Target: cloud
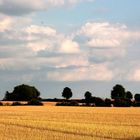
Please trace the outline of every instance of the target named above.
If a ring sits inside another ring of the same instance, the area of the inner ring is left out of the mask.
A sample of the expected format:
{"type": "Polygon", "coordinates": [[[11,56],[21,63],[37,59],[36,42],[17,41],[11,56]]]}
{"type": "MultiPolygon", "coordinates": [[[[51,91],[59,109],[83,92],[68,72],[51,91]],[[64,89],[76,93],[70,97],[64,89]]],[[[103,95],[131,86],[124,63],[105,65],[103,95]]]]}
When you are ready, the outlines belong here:
{"type": "Polygon", "coordinates": [[[79,53],[80,51],[79,44],[78,43],[73,41],[69,39],[65,39],[62,43],[59,51],[61,53],[79,53]]]}
{"type": "Polygon", "coordinates": [[[12,26],[13,22],[14,21],[10,19],[12,18],[6,17],[6,18],[2,16],[0,16],[1,20],[0,25],[0,32],[2,32],[6,30],[7,29],[8,29],[12,26]]]}
{"type": "Polygon", "coordinates": [[[46,26],[42,26],[32,25],[31,26],[24,29],[24,30],[28,35],[28,43],[27,47],[32,49],[32,50],[36,52],[43,51],[43,50],[46,51],[61,53],[66,54],[72,54],[78,53],[80,52],[80,48],[78,43],[72,40],[72,38],[68,37],[61,33],[59,33],[54,29],[50,27],[46,26]]]}
{"type": "Polygon", "coordinates": [[[134,45],[133,43],[135,42],[135,47],[137,43],[138,44],[140,37],[140,31],[135,31],[131,30],[126,26],[127,25],[115,23],[117,24],[106,22],[86,22],[80,29],[80,30],[75,33],[75,40],[79,42],[81,42],[81,44],[80,44],[89,55],[89,60],[92,62],[98,62],[100,63],[108,61],[116,61],[118,58],[118,62],[121,58],[125,58],[127,54],[128,49],[134,45]]]}
{"type": "Polygon", "coordinates": [[[130,74],[129,73],[128,80],[135,81],[140,81],[140,68],[136,68],[138,69],[134,69],[130,74]]]}
{"type": "Polygon", "coordinates": [[[42,26],[32,25],[28,27],[24,30],[28,33],[31,34],[45,34],[51,36],[57,35],[56,34],[56,30],[52,28],[47,26],[42,26]]]}
{"type": "Polygon", "coordinates": [[[101,39],[97,38],[98,39],[93,39],[88,42],[87,45],[93,47],[116,47],[120,45],[120,42],[117,40],[112,40],[114,39],[111,40],[107,39],[109,40],[105,39],[101,39]]]}
{"type": "Polygon", "coordinates": [[[104,81],[109,81],[113,78],[113,74],[111,70],[109,70],[106,64],[100,64],[102,65],[98,64],[99,65],[95,64],[93,65],[92,65],[85,67],[81,67],[77,69],[74,69],[70,71],[71,70],[58,71],[50,72],[48,73],[48,77],[50,80],[61,81],[76,81],[87,80],[104,81]]]}
{"type": "Polygon", "coordinates": [[[80,35],[82,35],[82,34],[88,38],[88,41],[86,43],[88,46],[93,47],[100,47],[98,48],[102,47],[106,48],[111,47],[120,47],[122,42],[124,42],[127,37],[128,32],[127,31],[127,27],[124,25],[114,25],[107,22],[98,23],[94,22],[87,22],[81,29],[79,32],[80,35]]]}
{"type": "MultiPolygon", "coordinates": [[[[0,12],[7,15],[18,16],[30,14],[33,12],[48,10],[49,8],[62,6],[66,5],[70,6],[68,5],[74,5],[80,2],[84,2],[84,0],[37,0],[31,1],[33,0],[23,0],[25,1],[21,0],[22,1],[16,0],[0,0],[0,12]]],[[[91,1],[93,0],[89,0],[87,1],[91,1]]]]}
{"type": "Polygon", "coordinates": [[[27,48],[28,48],[32,49],[35,53],[36,52],[44,50],[50,50],[50,52],[53,48],[54,44],[54,38],[58,38],[56,37],[58,36],[56,30],[52,28],[47,26],[42,26],[32,25],[28,27],[23,30],[26,34],[27,32],[27,43],[28,41],[27,48]]]}
{"type": "MultiPolygon", "coordinates": [[[[28,19],[20,19],[19,17],[12,18],[8,16],[1,16],[3,19],[1,23],[0,30],[0,71],[8,70],[21,72],[22,71],[28,71],[32,73],[31,77],[39,78],[39,76],[44,77],[48,80],[72,81],[89,80],[94,80],[107,81],[120,79],[129,80],[139,80],[139,73],[137,65],[138,65],[138,60],[135,65],[131,65],[129,61],[126,60],[132,60],[132,56],[131,52],[135,49],[135,53],[140,54],[138,49],[140,40],[140,31],[136,31],[130,30],[127,26],[119,24],[114,24],[107,22],[88,22],[84,25],[78,30],[69,34],[67,34],[60,32],[56,29],[49,26],[32,24],[28,19]],[[22,21],[23,20],[23,24],[19,25],[17,28],[15,23],[19,21],[19,19],[22,21]],[[126,61],[124,66],[124,60],[126,61]],[[38,73],[34,73],[35,70],[38,73]]],[[[140,59],[139,55],[137,55],[137,60],[140,59]]]]}
{"type": "Polygon", "coordinates": [[[0,12],[5,14],[8,15],[18,15],[16,16],[27,14],[37,10],[41,10],[45,8],[44,5],[44,1],[42,0],[35,0],[34,2],[30,0],[18,1],[20,0],[0,0],[0,12]]]}

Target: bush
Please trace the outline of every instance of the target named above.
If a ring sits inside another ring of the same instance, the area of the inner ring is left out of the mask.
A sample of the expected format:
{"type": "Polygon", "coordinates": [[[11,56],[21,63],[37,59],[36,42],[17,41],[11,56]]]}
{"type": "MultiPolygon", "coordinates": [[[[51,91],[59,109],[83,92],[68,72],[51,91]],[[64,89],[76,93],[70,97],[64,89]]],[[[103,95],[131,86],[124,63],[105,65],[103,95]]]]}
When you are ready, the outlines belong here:
{"type": "Polygon", "coordinates": [[[70,106],[79,106],[78,102],[76,101],[71,101],[70,104],[70,106]]]}
{"type": "Polygon", "coordinates": [[[18,106],[23,105],[19,102],[14,102],[10,105],[14,106],[18,106]]]}
{"type": "Polygon", "coordinates": [[[58,102],[57,101],[56,106],[64,106],[62,103],[64,102],[58,102]]]}
{"type": "Polygon", "coordinates": [[[134,101],[133,104],[134,107],[140,107],[140,102],[138,102],[134,101]]]}
{"type": "Polygon", "coordinates": [[[105,101],[105,106],[107,107],[111,107],[112,102],[111,99],[106,98],[105,101]]]}
{"type": "Polygon", "coordinates": [[[116,107],[130,107],[132,105],[132,101],[129,99],[115,99],[113,105],[116,107]]]}
{"type": "Polygon", "coordinates": [[[105,102],[102,98],[96,97],[95,98],[95,106],[98,107],[104,107],[105,106],[105,102]]]}
{"type": "Polygon", "coordinates": [[[27,105],[37,105],[42,106],[43,104],[40,100],[36,99],[32,99],[31,101],[28,101],[27,105]]]}
{"type": "Polygon", "coordinates": [[[77,101],[73,101],[67,102],[63,101],[65,102],[60,102],[56,103],[56,106],[79,106],[78,102],[77,101]]]}
{"type": "Polygon", "coordinates": [[[0,106],[3,106],[3,104],[4,103],[0,102],[0,106]]]}

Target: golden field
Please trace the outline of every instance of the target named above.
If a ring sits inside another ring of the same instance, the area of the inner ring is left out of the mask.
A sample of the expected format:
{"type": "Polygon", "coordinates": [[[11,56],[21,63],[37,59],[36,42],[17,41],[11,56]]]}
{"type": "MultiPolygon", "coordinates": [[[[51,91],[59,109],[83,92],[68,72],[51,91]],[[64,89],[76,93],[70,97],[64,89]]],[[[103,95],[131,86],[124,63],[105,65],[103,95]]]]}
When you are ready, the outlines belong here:
{"type": "Polygon", "coordinates": [[[140,108],[105,108],[83,107],[61,107],[53,106],[50,102],[50,105],[42,106],[0,106],[0,140],[112,140],[140,140],[140,108]]]}

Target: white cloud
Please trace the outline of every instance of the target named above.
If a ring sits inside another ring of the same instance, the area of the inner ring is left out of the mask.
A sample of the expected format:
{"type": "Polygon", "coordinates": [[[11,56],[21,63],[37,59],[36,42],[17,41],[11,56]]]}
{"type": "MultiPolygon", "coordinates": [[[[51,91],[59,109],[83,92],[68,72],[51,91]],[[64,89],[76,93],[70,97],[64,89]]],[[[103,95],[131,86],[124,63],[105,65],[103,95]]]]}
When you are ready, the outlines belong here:
{"type": "Polygon", "coordinates": [[[29,48],[36,52],[44,50],[52,51],[53,48],[56,40],[54,39],[59,38],[59,36],[56,31],[56,30],[52,28],[47,26],[42,26],[32,25],[28,27],[23,30],[23,32],[27,33],[27,48],[29,48]]]}
{"type": "Polygon", "coordinates": [[[14,21],[10,19],[12,18],[0,16],[1,20],[0,25],[0,32],[2,32],[8,29],[12,26],[13,22],[14,21]]]}
{"type": "Polygon", "coordinates": [[[60,33],[56,31],[56,30],[52,28],[47,26],[43,26],[31,25],[31,26],[24,29],[23,31],[27,33],[28,34],[27,39],[29,43],[28,43],[27,47],[32,49],[33,51],[38,52],[44,50],[48,51],[47,50],[52,52],[53,51],[57,53],[71,54],[71,53],[75,54],[76,53],[80,53],[80,48],[78,43],[72,40],[72,38],[64,36],[66,35],[61,33],[60,33]]]}
{"type": "Polygon", "coordinates": [[[128,65],[129,65],[129,70],[128,70],[126,79],[130,81],[140,81],[140,67],[139,60],[135,60],[133,61],[131,60],[128,65]]]}
{"type": "Polygon", "coordinates": [[[44,0],[35,0],[34,2],[30,0],[18,1],[20,0],[0,0],[1,1],[0,4],[0,12],[5,13],[3,14],[14,15],[22,15],[30,13],[37,10],[41,10],[45,8],[44,5],[44,0]]]}
{"type": "Polygon", "coordinates": [[[73,41],[69,39],[65,39],[62,43],[59,51],[61,53],[79,53],[80,51],[80,49],[78,43],[73,41]]]}
{"type": "Polygon", "coordinates": [[[76,35],[76,33],[68,34],[63,33],[59,32],[54,28],[48,26],[29,24],[28,20],[24,19],[26,24],[21,25],[17,28],[15,23],[20,19],[16,17],[12,18],[7,16],[4,19],[4,15],[0,28],[0,57],[0,70],[10,70],[17,71],[27,70],[31,71],[35,70],[48,72],[48,78],[53,80],[57,80],[61,78],[62,81],[91,80],[104,80],[108,81],[114,79],[118,79],[120,74],[120,77],[127,76],[123,79],[135,80],[139,79],[139,71],[130,67],[131,66],[126,67],[120,64],[119,67],[120,71],[118,70],[118,66],[117,62],[126,59],[127,55],[131,56],[131,54],[128,54],[128,48],[133,47],[132,44],[134,43],[138,44],[140,37],[140,31],[132,31],[123,25],[117,24],[112,24],[107,22],[103,23],[86,23],[76,35]],[[131,69],[131,77],[127,75],[129,75],[127,69],[131,69]],[[104,64],[108,62],[110,64],[104,64]]]}
{"type": "MultiPolygon", "coordinates": [[[[41,11],[49,9],[51,7],[57,7],[66,5],[70,6],[68,5],[74,5],[80,2],[84,2],[84,0],[33,0],[35,1],[29,0],[20,0],[22,1],[18,0],[0,0],[0,12],[7,15],[12,15],[19,16],[29,14],[33,12],[41,11]]],[[[91,1],[93,0],[89,0],[87,1],[91,1]]]]}
{"type": "Polygon", "coordinates": [[[94,62],[100,62],[113,61],[120,60],[120,58],[125,58],[129,47],[133,47],[134,44],[133,43],[139,42],[140,38],[140,31],[134,31],[129,29],[126,25],[120,24],[114,24],[107,22],[87,22],[81,27],[79,31],[75,33],[75,37],[74,38],[83,43],[79,44],[82,45],[86,52],[88,52],[91,61],[92,60],[94,62]]]}
{"type": "Polygon", "coordinates": [[[139,69],[135,69],[132,73],[129,74],[128,80],[135,81],[140,81],[140,67],[139,69]]]}
{"type": "Polygon", "coordinates": [[[89,80],[106,81],[110,81],[113,77],[113,72],[110,70],[108,68],[106,64],[100,64],[102,65],[98,64],[99,65],[95,64],[96,65],[91,65],[87,67],[81,67],[77,69],[72,70],[70,71],[71,70],[59,71],[50,72],[48,73],[48,77],[50,80],[61,81],[74,81],[89,80]]]}
{"type": "Polygon", "coordinates": [[[56,34],[56,30],[52,28],[47,26],[43,26],[31,25],[31,26],[26,28],[25,31],[30,34],[45,34],[51,36],[57,35],[56,34]]]}
{"type": "Polygon", "coordinates": [[[93,47],[120,47],[123,42],[124,42],[126,38],[127,40],[127,36],[128,32],[127,29],[125,25],[114,25],[107,22],[99,23],[93,22],[89,22],[87,23],[83,26],[79,32],[80,35],[82,35],[82,34],[88,38],[88,41],[86,43],[88,46],[93,47]]]}
{"type": "Polygon", "coordinates": [[[0,25],[0,32],[13,31],[17,31],[15,30],[21,29],[26,26],[30,24],[31,24],[31,18],[27,17],[14,17],[8,16],[1,14],[0,15],[0,20],[1,18],[0,25]],[[17,23],[18,21],[18,25],[17,23]]]}
{"type": "Polygon", "coordinates": [[[107,39],[109,40],[105,39],[101,39],[97,38],[98,39],[94,39],[90,40],[87,44],[89,45],[87,46],[96,47],[116,47],[120,46],[120,42],[117,40],[113,40],[113,39],[111,40],[107,39]]]}

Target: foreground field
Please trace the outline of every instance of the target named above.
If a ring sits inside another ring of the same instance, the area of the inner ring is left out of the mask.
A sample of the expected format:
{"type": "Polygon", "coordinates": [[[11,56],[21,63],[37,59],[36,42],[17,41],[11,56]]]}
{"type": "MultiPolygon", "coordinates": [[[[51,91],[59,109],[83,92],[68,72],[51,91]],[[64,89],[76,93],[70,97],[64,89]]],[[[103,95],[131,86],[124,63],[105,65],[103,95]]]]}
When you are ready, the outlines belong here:
{"type": "Polygon", "coordinates": [[[140,108],[98,108],[88,107],[90,108],[84,107],[63,107],[47,106],[35,107],[29,106],[23,107],[25,106],[18,107],[6,106],[2,106],[0,109],[0,140],[103,140],[101,139],[109,140],[113,139],[118,140],[140,140],[140,108]]]}

